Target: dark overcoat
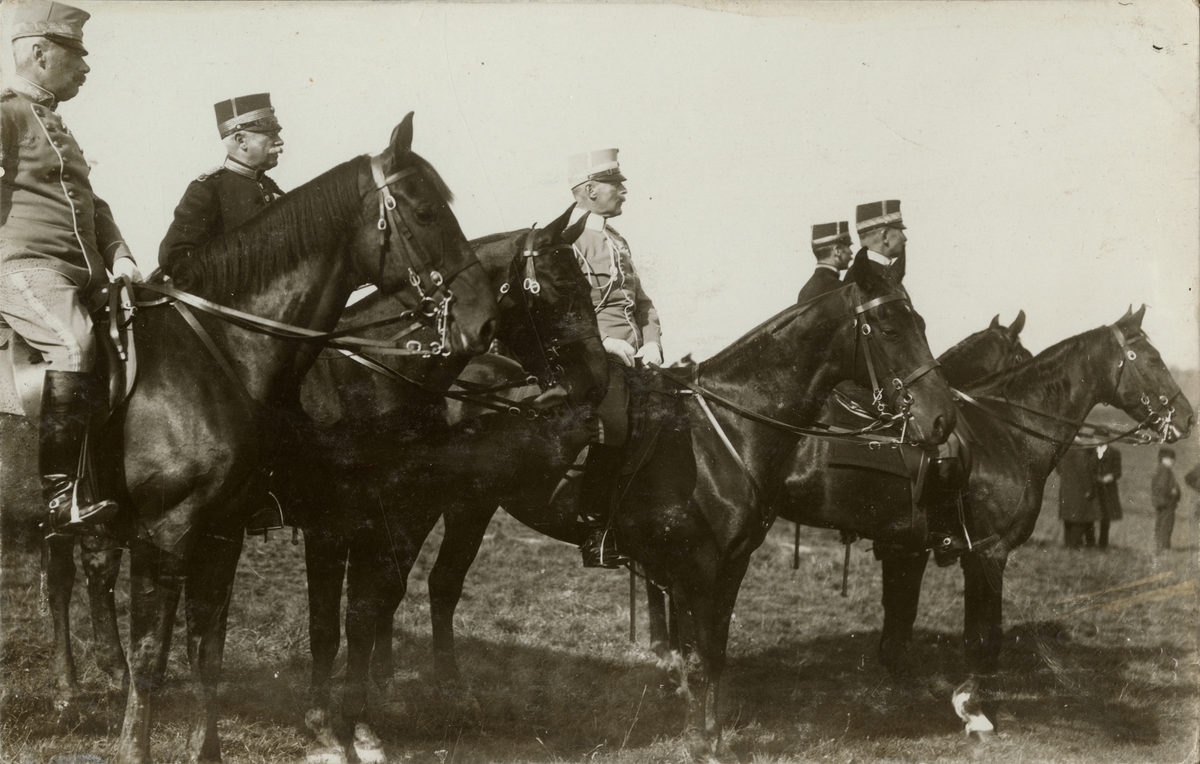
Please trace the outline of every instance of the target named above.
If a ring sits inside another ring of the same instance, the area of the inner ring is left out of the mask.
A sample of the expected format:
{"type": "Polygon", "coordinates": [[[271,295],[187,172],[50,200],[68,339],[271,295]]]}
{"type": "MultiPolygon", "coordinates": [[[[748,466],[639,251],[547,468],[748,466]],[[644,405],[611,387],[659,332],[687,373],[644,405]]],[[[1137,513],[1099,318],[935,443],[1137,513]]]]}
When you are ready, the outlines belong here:
{"type": "Polygon", "coordinates": [[[828,267],[816,267],[813,274],[800,291],[796,303],[806,302],[843,286],[837,271],[828,267]]]}
{"type": "Polygon", "coordinates": [[[1118,482],[1122,474],[1121,452],[1110,445],[1103,455],[1099,456],[1097,462],[1096,484],[1101,514],[1101,518],[1111,520],[1121,520],[1123,515],[1119,492],[1118,482]],[[1107,483],[1102,480],[1107,475],[1112,475],[1113,481],[1107,483]]]}
{"type": "Polygon", "coordinates": [[[1095,481],[1097,459],[1094,450],[1069,449],[1060,460],[1056,468],[1060,476],[1059,515],[1062,521],[1076,523],[1091,523],[1100,520],[1100,507],[1095,481]]]}

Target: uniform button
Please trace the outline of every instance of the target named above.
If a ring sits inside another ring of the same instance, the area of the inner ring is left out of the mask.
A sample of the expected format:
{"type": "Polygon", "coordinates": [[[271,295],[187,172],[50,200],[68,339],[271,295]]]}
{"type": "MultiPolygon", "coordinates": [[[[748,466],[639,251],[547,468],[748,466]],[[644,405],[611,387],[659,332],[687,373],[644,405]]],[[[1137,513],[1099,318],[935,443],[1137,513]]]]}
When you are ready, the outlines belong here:
{"type": "Polygon", "coordinates": [[[73,189],[68,191],[68,196],[71,198],[76,198],[77,196],[77,192],[73,189]]]}

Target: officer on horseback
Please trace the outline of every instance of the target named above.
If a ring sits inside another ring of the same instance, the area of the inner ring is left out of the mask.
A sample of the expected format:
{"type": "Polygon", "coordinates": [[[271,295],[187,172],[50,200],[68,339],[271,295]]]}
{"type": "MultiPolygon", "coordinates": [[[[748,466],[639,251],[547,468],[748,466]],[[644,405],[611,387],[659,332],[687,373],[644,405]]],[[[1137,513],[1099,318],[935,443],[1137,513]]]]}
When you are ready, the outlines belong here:
{"type": "Polygon", "coordinates": [[[269,92],[229,99],[214,105],[218,130],[227,150],[227,157],[221,166],[201,175],[189,184],[174,213],[174,218],[159,248],[159,264],[168,274],[194,250],[216,236],[233,229],[281,196],[283,192],[265,172],[277,165],[284,143],[280,136],[281,128],[271,104],[269,92]]]}
{"type": "Polygon", "coordinates": [[[841,275],[849,266],[853,258],[848,221],[812,225],[811,244],[813,253],[818,261],[813,274],[800,291],[797,299],[798,303],[806,302],[842,286],[841,275]]]}
{"type": "Polygon", "coordinates": [[[871,261],[881,268],[886,268],[905,251],[906,238],[899,200],[887,200],[858,205],[856,209],[856,226],[861,248],[866,251],[871,261]]]}
{"type": "Polygon", "coordinates": [[[628,243],[607,221],[621,214],[626,195],[616,149],[602,149],[575,155],[568,159],[569,182],[579,210],[590,213],[584,231],[573,245],[577,258],[592,287],[592,296],[603,344],[609,358],[609,389],[599,408],[599,441],[591,444],[581,490],[586,523],[590,526],[589,536],[580,547],[585,567],[617,567],[627,560],[617,552],[607,530],[628,427],[627,411],[629,395],[625,373],[639,362],[662,365],[660,321],[654,305],[644,291],[632,261],[628,243]]]}
{"type": "MultiPolygon", "coordinates": [[[[228,154],[223,164],[190,182],[174,212],[174,218],[159,248],[159,265],[168,276],[186,261],[191,252],[216,237],[237,227],[282,196],[284,192],[265,172],[277,166],[284,142],[280,136],[282,129],[272,106],[269,92],[233,98],[214,104],[217,127],[228,154]]],[[[265,507],[248,518],[245,531],[252,536],[283,527],[283,517],[278,501],[271,492],[265,507]]]]}
{"type": "Polygon", "coordinates": [[[0,188],[0,318],[44,358],[46,369],[42,388],[39,455],[43,494],[50,511],[50,528],[75,530],[111,519],[117,503],[99,497],[87,470],[87,434],[90,418],[107,404],[106,385],[94,372],[97,350],[89,311],[109,281],[108,268],[114,275],[141,279],[135,262],[115,222],[109,205],[95,195],[89,180],[90,167],[76,141],[56,112],[58,104],[75,97],[91,69],[84,60],[83,26],[91,14],[63,3],[34,0],[17,5],[10,20],[16,77],[0,94],[2,137],[0,188]]]}

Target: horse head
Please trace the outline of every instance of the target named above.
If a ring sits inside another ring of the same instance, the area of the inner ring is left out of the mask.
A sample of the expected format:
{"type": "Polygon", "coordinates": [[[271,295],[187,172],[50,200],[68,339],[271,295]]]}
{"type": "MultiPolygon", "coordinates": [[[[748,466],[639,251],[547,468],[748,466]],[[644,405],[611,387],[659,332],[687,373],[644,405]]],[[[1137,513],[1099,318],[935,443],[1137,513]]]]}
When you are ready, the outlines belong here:
{"type": "Polygon", "coordinates": [[[1136,420],[1154,429],[1163,441],[1172,443],[1188,435],[1194,422],[1194,411],[1141,326],[1146,308],[1144,304],[1136,313],[1130,308],[1122,318],[1108,327],[1111,335],[1110,339],[1118,349],[1119,359],[1113,371],[1115,378],[1112,398],[1106,402],[1123,410],[1136,420]]]}
{"type": "Polygon", "coordinates": [[[389,146],[380,154],[370,158],[370,186],[364,192],[364,218],[376,224],[365,228],[352,250],[353,270],[360,282],[372,281],[383,294],[399,293],[403,304],[439,331],[438,351],[445,355],[455,350],[471,354],[485,352],[495,331],[496,311],[486,277],[450,208],[453,194],[429,162],[412,151],[413,115],[410,111],[392,133],[389,146]]]}
{"type": "Polygon", "coordinates": [[[1010,327],[1001,325],[997,314],[986,329],[976,332],[961,341],[938,357],[938,361],[948,382],[962,388],[1000,369],[1008,368],[1032,358],[1032,353],[1025,348],[1020,341],[1019,335],[1025,323],[1025,315],[1022,309],[1010,327]]]}
{"type": "Polygon", "coordinates": [[[903,422],[906,438],[924,445],[938,445],[948,438],[957,421],[956,408],[946,381],[928,347],[924,321],[914,309],[901,283],[905,268],[905,257],[902,253],[888,269],[881,269],[860,252],[850,269],[847,279],[853,286],[848,292],[854,304],[853,338],[848,338],[846,345],[853,348],[853,360],[849,367],[854,381],[871,389],[877,406],[903,422]]]}
{"type": "Polygon", "coordinates": [[[587,216],[568,227],[574,204],[544,229],[532,228],[524,235],[512,239],[514,251],[499,304],[501,318],[499,336],[513,352],[526,370],[539,380],[545,402],[561,402],[564,397],[570,404],[596,406],[608,390],[607,364],[590,295],[590,287],[577,262],[572,245],[583,230],[587,216]]]}

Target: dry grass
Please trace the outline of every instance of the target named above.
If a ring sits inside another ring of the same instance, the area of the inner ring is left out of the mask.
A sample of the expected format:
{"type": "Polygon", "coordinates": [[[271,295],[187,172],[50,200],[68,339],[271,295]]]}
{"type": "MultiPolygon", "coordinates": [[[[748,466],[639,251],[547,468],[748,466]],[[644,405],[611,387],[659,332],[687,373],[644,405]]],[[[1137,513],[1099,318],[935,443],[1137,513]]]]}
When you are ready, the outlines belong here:
{"type": "MultiPolygon", "coordinates": [[[[960,675],[961,576],[956,568],[928,570],[915,648],[918,670],[913,682],[900,686],[882,678],[875,655],[881,619],[878,569],[863,541],[854,547],[848,599],[839,597],[841,549],[832,533],[805,530],[800,569],[791,570],[791,526],[776,527],[750,566],[732,628],[723,706],[728,747],[743,762],[803,761],[1180,763],[1197,761],[1197,528],[1189,506],[1182,510],[1174,541],[1184,549],[1159,557],[1151,556],[1153,518],[1146,499],[1154,449],[1125,449],[1125,519],[1113,526],[1113,547],[1108,553],[1063,551],[1054,507],[1048,502],[1033,540],[1013,555],[1007,579],[1001,736],[985,750],[969,745],[947,700],[960,675]]],[[[581,570],[576,549],[546,540],[502,514],[494,521],[469,580],[457,619],[465,692],[442,693],[427,680],[431,664],[425,579],[435,546],[427,545],[410,581],[412,589],[396,620],[397,676],[387,697],[374,698],[376,728],[398,760],[434,763],[601,760],[637,763],[679,760],[683,704],[646,649],[644,599],[639,598],[641,644],[628,643],[628,579],[623,573],[581,570]]],[[[302,726],[309,666],[302,550],[281,533],[265,543],[249,540],[240,567],[226,654],[221,731],[227,763],[300,761],[308,741],[302,726]]],[[[80,588],[73,609],[77,655],[93,712],[72,727],[60,724],[50,706],[48,624],[40,611],[38,556],[10,545],[3,556],[3,713],[0,726],[4,762],[44,762],[66,754],[112,755],[121,715],[120,704],[89,657],[90,631],[80,588]]],[[[153,744],[157,762],[182,761],[184,722],[191,709],[181,680],[187,674],[178,633],[153,744]]],[[[1198,459],[1195,443],[1181,444],[1180,474],[1198,459]]],[[[128,600],[124,581],[119,594],[123,611],[128,600]]]]}

